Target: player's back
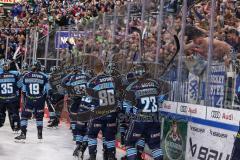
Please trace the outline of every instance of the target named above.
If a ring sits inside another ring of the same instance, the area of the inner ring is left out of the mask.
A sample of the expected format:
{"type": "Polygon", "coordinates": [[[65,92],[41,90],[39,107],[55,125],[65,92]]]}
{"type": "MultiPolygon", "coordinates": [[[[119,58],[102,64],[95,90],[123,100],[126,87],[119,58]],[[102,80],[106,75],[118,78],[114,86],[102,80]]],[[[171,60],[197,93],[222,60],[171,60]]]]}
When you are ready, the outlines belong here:
{"type": "Polygon", "coordinates": [[[83,97],[81,96],[85,95],[85,91],[86,89],[87,83],[89,80],[90,79],[88,75],[87,74],[77,73],[76,74],[72,74],[69,78],[68,83],[67,81],[66,85],[71,87],[72,88],[71,91],[70,91],[73,97],[83,97]]]}
{"type": "Polygon", "coordinates": [[[132,83],[127,87],[127,91],[131,91],[134,95],[135,101],[136,99],[136,105],[134,105],[144,113],[148,113],[157,112],[158,110],[158,108],[157,97],[160,91],[160,88],[158,84],[155,80],[151,79],[140,79],[142,80],[137,80],[132,83]]]}
{"type": "Polygon", "coordinates": [[[99,105],[100,107],[109,106],[116,106],[117,104],[117,98],[116,93],[118,86],[118,82],[112,76],[105,74],[101,74],[97,76],[90,81],[88,87],[94,90],[95,92],[95,96],[98,100],[99,98],[99,105]]]}
{"type": "Polygon", "coordinates": [[[35,99],[42,98],[44,96],[45,96],[47,89],[45,85],[48,83],[48,76],[41,72],[33,72],[31,71],[24,75],[23,80],[23,92],[25,92],[27,97],[35,99]]]}
{"type": "Polygon", "coordinates": [[[19,81],[19,73],[16,71],[6,71],[8,72],[4,72],[0,73],[0,101],[9,102],[17,101],[18,100],[19,92],[18,79],[19,81]]]}
{"type": "Polygon", "coordinates": [[[65,94],[65,90],[64,89],[61,85],[62,80],[63,76],[63,73],[61,72],[57,72],[55,73],[51,73],[50,75],[49,82],[51,86],[53,93],[58,94],[64,95],[65,94]]]}

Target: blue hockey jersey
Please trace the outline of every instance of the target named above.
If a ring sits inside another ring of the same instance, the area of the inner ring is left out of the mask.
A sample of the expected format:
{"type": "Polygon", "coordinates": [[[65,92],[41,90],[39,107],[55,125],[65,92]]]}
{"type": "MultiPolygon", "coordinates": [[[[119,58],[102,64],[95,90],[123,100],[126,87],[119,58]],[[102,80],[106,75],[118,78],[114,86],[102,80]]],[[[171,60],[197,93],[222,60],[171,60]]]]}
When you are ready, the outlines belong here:
{"type": "Polygon", "coordinates": [[[160,87],[157,81],[150,79],[146,79],[142,80],[137,80],[130,84],[126,89],[129,94],[128,95],[127,93],[128,97],[124,97],[128,100],[133,101],[135,106],[140,112],[145,113],[157,113],[159,108],[158,105],[159,105],[158,100],[158,96],[160,93],[160,87]]]}
{"type": "Polygon", "coordinates": [[[41,72],[28,72],[28,73],[24,75],[22,82],[22,90],[26,98],[26,102],[29,103],[41,103],[41,104],[45,102],[45,99],[48,92],[51,89],[49,84],[48,81],[48,76],[41,72]]]}
{"type": "Polygon", "coordinates": [[[71,88],[69,90],[69,94],[70,94],[72,98],[76,98],[81,97],[86,94],[85,93],[88,80],[89,82],[90,77],[86,74],[79,73],[77,74],[73,74],[69,75],[64,78],[63,77],[62,84],[65,87],[71,88]]]}
{"type": "Polygon", "coordinates": [[[19,72],[15,71],[2,71],[4,72],[0,72],[0,102],[3,103],[11,103],[19,100],[19,92],[20,84],[19,80],[20,76],[19,72]]]}

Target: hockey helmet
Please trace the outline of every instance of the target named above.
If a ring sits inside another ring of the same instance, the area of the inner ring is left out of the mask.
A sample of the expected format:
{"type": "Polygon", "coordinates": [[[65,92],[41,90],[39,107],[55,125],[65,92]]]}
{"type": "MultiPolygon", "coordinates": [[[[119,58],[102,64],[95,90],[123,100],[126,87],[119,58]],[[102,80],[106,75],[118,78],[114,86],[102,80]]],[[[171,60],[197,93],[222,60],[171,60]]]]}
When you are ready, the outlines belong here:
{"type": "Polygon", "coordinates": [[[29,67],[27,63],[23,63],[22,66],[22,70],[28,70],[29,68],[29,67]]]}
{"type": "Polygon", "coordinates": [[[136,64],[138,65],[135,65],[133,69],[134,75],[134,77],[139,78],[141,78],[145,76],[146,74],[146,69],[145,65],[141,64],[136,64]]]}
{"type": "Polygon", "coordinates": [[[52,66],[50,69],[51,74],[52,73],[57,71],[57,67],[56,66],[52,66]]]}
{"type": "Polygon", "coordinates": [[[41,65],[40,61],[36,60],[34,61],[33,62],[31,68],[33,71],[40,71],[41,69],[41,65]]]}
{"type": "Polygon", "coordinates": [[[113,72],[117,70],[117,64],[113,62],[109,62],[111,63],[108,63],[105,69],[105,72],[108,74],[113,74],[113,72]]]}
{"type": "Polygon", "coordinates": [[[2,67],[4,71],[8,71],[10,68],[11,61],[6,59],[5,59],[2,64],[2,67]]]}
{"type": "Polygon", "coordinates": [[[44,72],[46,71],[46,67],[43,65],[41,65],[41,71],[44,72]]]}

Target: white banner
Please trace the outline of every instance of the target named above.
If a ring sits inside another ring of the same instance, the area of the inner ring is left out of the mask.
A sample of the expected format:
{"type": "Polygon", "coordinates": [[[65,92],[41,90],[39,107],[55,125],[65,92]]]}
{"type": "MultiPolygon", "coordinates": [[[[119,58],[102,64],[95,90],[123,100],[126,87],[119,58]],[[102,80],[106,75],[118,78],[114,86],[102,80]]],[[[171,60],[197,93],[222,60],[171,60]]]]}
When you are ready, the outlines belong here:
{"type": "Polygon", "coordinates": [[[206,106],[192,104],[186,103],[178,103],[177,112],[177,114],[186,116],[199,118],[204,119],[206,118],[206,106]]]}
{"type": "Polygon", "coordinates": [[[188,132],[187,140],[186,153],[185,160],[230,160],[233,145],[234,141],[234,137],[237,133],[230,131],[213,127],[211,127],[194,123],[190,122],[188,124],[188,132]]]}
{"type": "Polygon", "coordinates": [[[240,111],[232,110],[228,109],[224,109],[212,107],[207,107],[207,118],[205,119],[214,121],[219,122],[220,122],[224,123],[238,126],[240,121],[240,111]]]}

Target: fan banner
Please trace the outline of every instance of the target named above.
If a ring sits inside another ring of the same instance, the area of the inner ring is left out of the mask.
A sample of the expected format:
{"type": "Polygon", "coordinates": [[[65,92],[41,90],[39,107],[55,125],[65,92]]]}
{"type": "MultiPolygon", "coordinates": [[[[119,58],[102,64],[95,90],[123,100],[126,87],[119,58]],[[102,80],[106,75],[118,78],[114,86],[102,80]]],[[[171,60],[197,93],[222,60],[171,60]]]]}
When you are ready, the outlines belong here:
{"type": "Polygon", "coordinates": [[[57,33],[56,31],[55,38],[55,48],[58,49],[58,48],[60,49],[64,49],[68,48],[69,44],[75,45],[75,38],[87,37],[90,33],[91,32],[79,31],[58,31],[57,33]]]}

